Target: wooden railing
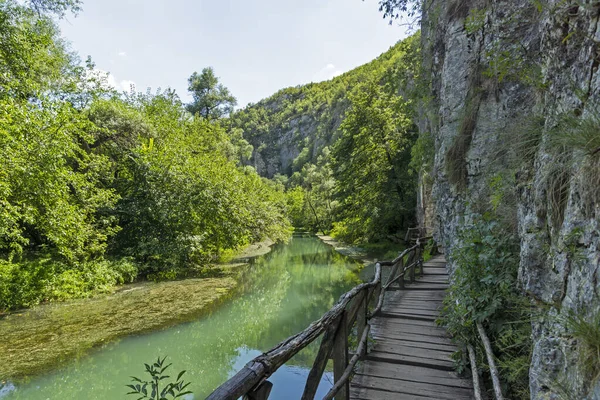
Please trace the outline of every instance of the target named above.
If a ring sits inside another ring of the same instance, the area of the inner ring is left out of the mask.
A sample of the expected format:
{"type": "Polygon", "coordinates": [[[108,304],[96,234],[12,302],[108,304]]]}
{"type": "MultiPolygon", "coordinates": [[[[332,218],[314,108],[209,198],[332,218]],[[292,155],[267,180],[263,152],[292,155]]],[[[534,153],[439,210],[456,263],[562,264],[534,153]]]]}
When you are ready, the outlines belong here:
{"type": "Polygon", "coordinates": [[[396,283],[400,289],[404,287],[405,279],[414,282],[417,269],[419,274],[423,274],[422,245],[427,238],[419,238],[415,245],[405,250],[394,261],[377,263],[373,280],[367,283],[360,284],[341,296],[337,303],[318,320],[314,322],[303,331],[285,340],[270,350],[250,361],[235,375],[215,390],[206,400],[236,400],[241,397],[250,400],[266,400],[270,394],[273,384],[267,380],[275,371],[300,351],[322,336],[321,345],[308,376],[302,396],[302,400],[313,400],[329,359],[333,359],[334,385],[323,399],[348,400],[350,391],[350,382],[355,365],[367,352],[369,332],[371,328],[370,320],[381,312],[386,291],[391,290],[396,283]],[[353,332],[356,325],[356,336],[359,341],[354,355],[349,360],[349,337],[353,332]],[[382,278],[382,266],[391,266],[391,272],[384,284],[382,278]]]}

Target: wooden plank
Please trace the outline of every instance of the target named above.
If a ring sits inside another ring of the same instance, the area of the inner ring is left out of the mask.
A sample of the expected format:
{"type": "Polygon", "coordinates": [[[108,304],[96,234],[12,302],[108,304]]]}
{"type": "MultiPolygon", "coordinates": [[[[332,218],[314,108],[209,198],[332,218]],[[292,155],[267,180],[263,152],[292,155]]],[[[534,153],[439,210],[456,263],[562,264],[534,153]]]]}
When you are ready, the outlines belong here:
{"type": "Polygon", "coordinates": [[[377,337],[377,344],[381,343],[383,345],[397,346],[401,345],[419,349],[424,349],[437,350],[452,353],[456,352],[459,349],[455,346],[446,344],[441,344],[433,341],[427,342],[420,342],[404,340],[401,340],[383,337],[377,337]]]}
{"type": "Polygon", "coordinates": [[[418,334],[414,334],[398,332],[378,331],[374,329],[373,332],[373,337],[376,339],[381,338],[385,338],[402,341],[407,340],[412,342],[431,343],[435,343],[442,344],[450,346],[454,345],[450,338],[446,338],[426,336],[418,334]]]}
{"type": "Polygon", "coordinates": [[[390,379],[374,377],[370,377],[367,379],[357,380],[353,394],[355,396],[368,396],[371,391],[371,397],[360,397],[362,398],[382,400],[394,400],[399,399],[402,394],[420,396],[432,399],[457,400],[461,399],[471,399],[470,391],[461,388],[449,387],[444,387],[438,388],[431,385],[416,382],[398,381],[390,379]]]}
{"type": "Polygon", "coordinates": [[[449,371],[454,371],[454,363],[450,361],[436,360],[413,356],[399,355],[399,354],[376,351],[372,351],[367,355],[366,359],[369,360],[410,365],[432,368],[449,371]]]}
{"type": "MultiPolygon", "coordinates": [[[[399,323],[410,325],[412,325],[428,327],[441,328],[435,322],[418,320],[407,318],[395,318],[395,321],[399,323]]],[[[372,323],[376,323],[376,321],[372,321],[372,323]]]]}
{"type": "Polygon", "coordinates": [[[420,301],[410,300],[406,300],[397,302],[392,302],[384,304],[384,309],[388,309],[399,310],[399,311],[404,307],[415,309],[419,309],[439,311],[443,308],[443,305],[438,302],[420,301]]]}
{"type": "Polygon", "coordinates": [[[432,384],[472,389],[472,382],[468,379],[460,377],[457,373],[450,371],[445,371],[421,367],[387,363],[381,362],[366,362],[356,373],[362,376],[362,379],[368,379],[367,376],[375,376],[393,379],[399,379],[432,384]]]}
{"type": "Polygon", "coordinates": [[[351,399],[356,400],[385,400],[389,399],[398,400],[421,400],[432,399],[434,398],[401,393],[397,393],[381,392],[373,389],[355,388],[353,387],[351,391],[351,399]]]}
{"type": "Polygon", "coordinates": [[[440,311],[443,307],[443,305],[437,302],[422,301],[420,302],[412,300],[406,300],[404,301],[384,304],[383,310],[388,310],[401,311],[405,308],[410,309],[417,309],[435,311],[440,311]]]}
{"type": "Polygon", "coordinates": [[[377,344],[373,350],[373,351],[382,352],[393,354],[403,355],[422,358],[436,360],[447,361],[452,362],[451,354],[454,352],[445,350],[427,349],[419,347],[413,347],[407,344],[390,343],[383,342],[377,344]]]}
{"type": "MultiPolygon", "coordinates": [[[[439,316],[449,283],[444,256],[438,256],[421,266],[425,271],[424,276],[407,285],[404,290],[394,287],[386,295],[382,310],[378,317],[371,320],[372,332],[375,343],[372,350],[358,371],[352,383],[351,398],[364,400],[439,399],[469,399],[473,397],[472,382],[458,376],[454,371],[454,363],[451,357],[457,348],[444,328],[436,325],[435,321],[439,316]]],[[[410,280],[415,274],[412,269],[407,276],[410,280]]]]}
{"type": "MultiPolygon", "coordinates": [[[[402,310],[391,312],[393,311],[386,311],[387,316],[395,316],[399,318],[411,318],[420,319],[435,320],[440,316],[440,312],[435,310],[418,310],[404,309],[400,309],[402,310]]],[[[396,318],[390,318],[393,322],[396,318]]]]}
{"type": "Polygon", "coordinates": [[[427,335],[439,337],[450,337],[445,328],[432,325],[428,326],[418,326],[411,324],[406,324],[402,323],[402,319],[390,318],[381,318],[372,321],[372,326],[380,328],[386,328],[392,330],[390,331],[427,335]]]}
{"type": "Polygon", "coordinates": [[[388,379],[392,379],[398,381],[398,386],[401,387],[405,381],[412,382],[426,386],[445,389],[450,388],[455,389],[459,389],[464,395],[469,396],[472,390],[472,383],[468,380],[450,375],[450,372],[442,371],[438,371],[449,375],[446,377],[434,376],[430,375],[429,372],[438,370],[412,366],[401,366],[410,368],[404,373],[395,372],[392,374],[380,367],[375,367],[382,365],[395,365],[373,362],[369,362],[368,368],[358,371],[355,379],[361,380],[365,382],[373,378],[388,379]]]}
{"type": "Polygon", "coordinates": [[[472,389],[463,387],[452,386],[448,386],[440,384],[434,384],[426,382],[413,381],[401,378],[393,378],[359,375],[362,379],[358,381],[357,387],[371,388],[379,390],[383,390],[391,392],[401,392],[411,391],[415,394],[420,394],[419,392],[430,395],[436,395],[441,399],[455,399],[457,398],[468,399],[472,397],[472,389]]]}

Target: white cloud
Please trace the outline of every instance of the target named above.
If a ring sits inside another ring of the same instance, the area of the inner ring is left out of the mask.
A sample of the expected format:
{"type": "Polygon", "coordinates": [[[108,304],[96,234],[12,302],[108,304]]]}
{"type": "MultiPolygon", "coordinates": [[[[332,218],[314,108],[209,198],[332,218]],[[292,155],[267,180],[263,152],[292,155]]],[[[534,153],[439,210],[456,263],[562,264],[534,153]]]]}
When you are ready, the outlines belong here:
{"type": "Polygon", "coordinates": [[[343,71],[336,69],[335,65],[330,63],[323,68],[315,74],[313,76],[312,80],[313,82],[317,82],[329,80],[333,78],[342,74],[343,74],[343,71]]]}
{"type": "Polygon", "coordinates": [[[128,54],[124,51],[120,51],[119,53],[118,51],[118,55],[121,57],[126,57],[127,55],[128,54]]]}
{"type": "Polygon", "coordinates": [[[115,76],[110,73],[100,69],[95,69],[87,74],[90,81],[94,80],[100,82],[101,86],[107,89],[111,88],[115,89],[120,92],[124,91],[129,92],[133,89],[134,91],[136,85],[134,81],[130,80],[117,80],[115,76]]]}
{"type": "Polygon", "coordinates": [[[120,80],[120,85],[121,89],[128,92],[133,91],[135,91],[136,85],[134,81],[128,80],[122,80],[121,82],[120,80]]]}

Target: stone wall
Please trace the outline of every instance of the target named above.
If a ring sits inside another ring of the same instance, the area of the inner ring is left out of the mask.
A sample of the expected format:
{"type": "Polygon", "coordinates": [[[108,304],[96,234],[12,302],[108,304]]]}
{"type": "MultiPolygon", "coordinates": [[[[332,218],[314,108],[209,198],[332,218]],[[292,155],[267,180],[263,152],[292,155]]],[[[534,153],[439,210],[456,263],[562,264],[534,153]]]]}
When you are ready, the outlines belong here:
{"type": "Polygon", "coordinates": [[[558,124],[567,116],[576,120],[600,120],[600,75],[597,70],[600,62],[600,3],[596,0],[579,1],[519,0],[502,1],[480,0],[428,0],[424,6],[422,29],[424,68],[431,81],[431,98],[419,127],[434,134],[436,152],[432,193],[437,238],[451,256],[452,249],[461,245],[456,239],[457,230],[479,212],[480,204],[489,195],[489,176],[507,167],[507,163],[527,145],[521,138],[524,124],[540,116],[539,140],[533,149],[532,162],[515,172],[515,203],[506,205],[507,217],[514,218],[521,244],[520,283],[535,306],[533,329],[534,348],[530,374],[531,398],[600,398],[600,386],[586,378],[582,370],[576,341],[568,335],[564,320],[572,313],[589,317],[600,311],[600,245],[598,189],[600,182],[600,155],[582,146],[572,146],[558,152],[550,147],[558,124]]]}

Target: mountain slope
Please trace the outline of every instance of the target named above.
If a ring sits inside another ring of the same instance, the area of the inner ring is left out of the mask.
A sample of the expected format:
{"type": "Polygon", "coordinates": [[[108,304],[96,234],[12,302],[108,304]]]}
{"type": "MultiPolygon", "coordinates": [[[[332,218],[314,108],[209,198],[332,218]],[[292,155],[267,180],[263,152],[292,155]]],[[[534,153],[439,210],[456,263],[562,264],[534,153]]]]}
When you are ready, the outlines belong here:
{"type": "Polygon", "coordinates": [[[373,61],[327,81],[282,89],[270,97],[235,113],[232,117],[232,126],[243,131],[243,136],[254,148],[251,159],[244,161],[255,167],[259,174],[270,178],[277,174],[290,176],[293,172],[298,171],[308,162],[314,163],[324,147],[333,143],[338,137],[338,129],[350,104],[347,95],[360,83],[374,78],[382,83],[389,79],[398,79],[394,72],[404,56],[414,53],[413,49],[418,46],[419,36],[415,35],[405,40],[399,42],[373,61]]]}

